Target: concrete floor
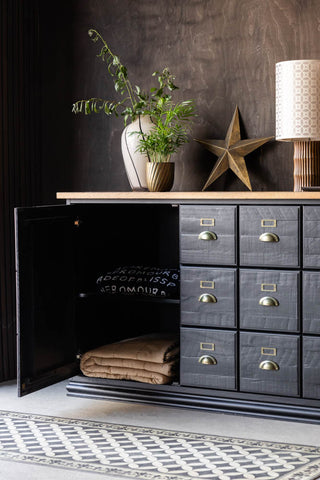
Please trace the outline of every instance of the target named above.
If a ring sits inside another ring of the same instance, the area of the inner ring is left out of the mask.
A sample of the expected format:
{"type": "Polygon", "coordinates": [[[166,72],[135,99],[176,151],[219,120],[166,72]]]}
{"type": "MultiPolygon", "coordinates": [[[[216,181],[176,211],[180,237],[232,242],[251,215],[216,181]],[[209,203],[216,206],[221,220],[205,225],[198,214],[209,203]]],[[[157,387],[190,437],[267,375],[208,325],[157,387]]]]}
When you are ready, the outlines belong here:
{"type": "MultiPolygon", "coordinates": [[[[94,400],[66,396],[66,388],[67,380],[22,398],[17,398],[15,382],[0,383],[0,410],[5,410],[65,417],[70,418],[153,427],[243,438],[320,446],[320,425],[262,419],[244,416],[219,414],[186,409],[156,406],[101,400],[94,400]]],[[[0,461],[0,480],[17,480],[21,477],[25,480],[101,480],[102,475],[42,466],[38,466],[4,461],[0,461]]],[[[108,476],[108,480],[120,480],[120,478],[108,476]]]]}

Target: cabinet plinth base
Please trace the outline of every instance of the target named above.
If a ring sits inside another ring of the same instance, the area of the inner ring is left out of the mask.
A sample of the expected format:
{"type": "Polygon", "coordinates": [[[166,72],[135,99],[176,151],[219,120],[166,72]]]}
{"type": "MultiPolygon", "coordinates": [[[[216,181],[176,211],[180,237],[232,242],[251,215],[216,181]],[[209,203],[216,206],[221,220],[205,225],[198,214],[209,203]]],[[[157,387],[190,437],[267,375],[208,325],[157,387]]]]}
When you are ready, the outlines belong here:
{"type": "Polygon", "coordinates": [[[273,419],[320,424],[320,408],[312,406],[290,405],[283,403],[277,403],[262,400],[243,400],[236,398],[226,398],[190,392],[189,388],[174,385],[170,386],[154,386],[139,384],[132,382],[124,382],[119,385],[112,383],[105,383],[98,379],[88,379],[81,377],[75,377],[71,379],[66,388],[69,396],[115,401],[119,401],[196,409],[227,414],[238,414],[273,419]]]}

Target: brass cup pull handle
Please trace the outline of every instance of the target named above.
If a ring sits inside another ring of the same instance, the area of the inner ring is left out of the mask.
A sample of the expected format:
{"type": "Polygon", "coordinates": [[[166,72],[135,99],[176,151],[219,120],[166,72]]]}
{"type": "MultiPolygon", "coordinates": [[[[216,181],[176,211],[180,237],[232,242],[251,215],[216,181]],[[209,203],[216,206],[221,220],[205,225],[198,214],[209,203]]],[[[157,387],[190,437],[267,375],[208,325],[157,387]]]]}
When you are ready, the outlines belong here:
{"type": "Polygon", "coordinates": [[[199,361],[199,363],[206,365],[215,365],[217,364],[217,360],[212,356],[208,355],[204,355],[200,357],[198,361],[199,361]]]}
{"type": "Polygon", "coordinates": [[[209,241],[213,240],[217,240],[217,236],[214,232],[208,231],[204,231],[200,233],[198,237],[199,240],[209,241]]]}
{"type": "Polygon", "coordinates": [[[273,361],[269,360],[265,360],[260,363],[259,368],[263,370],[272,370],[276,371],[280,368],[278,364],[273,361]]]}
{"type": "Polygon", "coordinates": [[[259,241],[264,242],[279,242],[279,236],[274,233],[266,232],[262,234],[261,234],[259,238],[259,241]]]}
{"type": "Polygon", "coordinates": [[[205,293],[201,295],[200,296],[198,300],[200,301],[198,302],[207,303],[215,303],[217,302],[217,298],[213,295],[211,294],[205,293]]]}
{"type": "Polygon", "coordinates": [[[269,307],[274,307],[279,306],[279,302],[276,298],[267,296],[266,297],[262,297],[259,301],[259,305],[269,307]]]}

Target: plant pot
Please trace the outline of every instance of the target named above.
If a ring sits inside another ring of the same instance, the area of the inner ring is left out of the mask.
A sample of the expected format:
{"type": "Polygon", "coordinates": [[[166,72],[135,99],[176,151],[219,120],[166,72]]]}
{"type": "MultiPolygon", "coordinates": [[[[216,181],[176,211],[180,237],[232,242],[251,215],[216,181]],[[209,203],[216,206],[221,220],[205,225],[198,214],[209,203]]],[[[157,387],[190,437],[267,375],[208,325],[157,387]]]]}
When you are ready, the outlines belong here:
{"type": "Polygon", "coordinates": [[[146,172],[148,191],[155,191],[159,192],[164,191],[170,191],[173,185],[174,179],[174,162],[148,162],[146,165],[146,172]]]}
{"type": "Polygon", "coordinates": [[[147,155],[137,151],[139,139],[139,136],[132,132],[137,132],[148,133],[154,126],[149,116],[140,116],[126,127],[123,131],[121,139],[121,146],[123,159],[128,179],[132,190],[139,191],[147,190],[146,169],[146,164],[148,163],[149,159],[147,155]]]}

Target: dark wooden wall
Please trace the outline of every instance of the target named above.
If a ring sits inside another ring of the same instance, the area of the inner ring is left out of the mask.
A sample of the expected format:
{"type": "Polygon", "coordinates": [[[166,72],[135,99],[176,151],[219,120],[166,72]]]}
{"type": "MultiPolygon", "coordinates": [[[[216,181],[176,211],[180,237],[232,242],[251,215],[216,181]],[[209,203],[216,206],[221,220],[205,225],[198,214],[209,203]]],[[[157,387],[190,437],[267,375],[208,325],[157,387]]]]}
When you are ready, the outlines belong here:
{"type": "MultiPolygon", "coordinates": [[[[100,115],[82,117],[71,114],[71,105],[75,100],[95,96],[106,98],[116,98],[112,82],[103,63],[95,57],[99,47],[87,37],[88,28],[96,28],[127,67],[132,82],[148,89],[152,81],[151,73],[166,66],[176,75],[176,82],[180,87],[176,99],[194,98],[199,114],[194,125],[192,137],[224,139],[235,105],[239,106],[244,138],[272,136],[275,130],[274,100],[275,90],[275,62],[300,58],[320,58],[319,0],[187,0],[151,2],[147,0],[74,0],[69,2],[58,1],[41,16],[43,67],[43,200],[53,199],[56,190],[130,190],[121,159],[120,137],[123,126],[122,119],[100,115]]],[[[253,190],[292,190],[292,145],[273,141],[246,157],[253,190]]],[[[176,178],[174,190],[201,190],[216,158],[192,140],[174,158],[176,162],[176,178]]],[[[211,186],[216,190],[246,190],[245,186],[229,171],[211,186]]]]}

